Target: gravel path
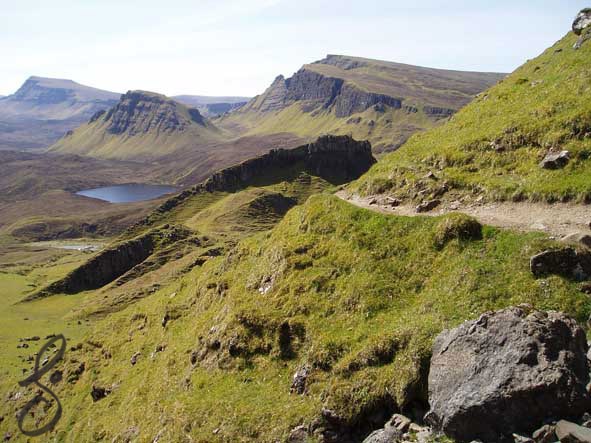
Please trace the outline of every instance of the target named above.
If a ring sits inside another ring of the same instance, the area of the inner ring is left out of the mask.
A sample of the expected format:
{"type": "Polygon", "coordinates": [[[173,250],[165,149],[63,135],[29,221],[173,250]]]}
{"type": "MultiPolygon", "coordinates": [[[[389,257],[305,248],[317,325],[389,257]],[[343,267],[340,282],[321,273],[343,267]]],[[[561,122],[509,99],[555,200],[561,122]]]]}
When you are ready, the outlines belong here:
{"type": "Polygon", "coordinates": [[[589,224],[591,220],[591,205],[581,205],[566,203],[549,204],[541,203],[520,203],[508,202],[486,203],[443,203],[432,211],[418,214],[413,206],[404,204],[397,207],[389,206],[383,196],[365,197],[351,196],[343,190],[335,194],[340,198],[359,207],[382,213],[409,216],[437,216],[452,212],[461,212],[473,217],[483,224],[524,231],[538,231],[545,232],[554,237],[560,238],[570,234],[581,233],[591,234],[589,224]]]}

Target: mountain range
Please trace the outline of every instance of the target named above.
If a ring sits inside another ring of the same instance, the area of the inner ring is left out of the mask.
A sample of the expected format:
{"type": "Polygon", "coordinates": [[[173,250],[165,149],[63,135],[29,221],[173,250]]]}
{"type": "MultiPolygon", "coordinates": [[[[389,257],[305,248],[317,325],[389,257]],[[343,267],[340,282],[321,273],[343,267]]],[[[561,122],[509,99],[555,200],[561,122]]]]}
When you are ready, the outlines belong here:
{"type": "MultiPolygon", "coordinates": [[[[37,343],[60,332],[68,338],[64,359],[52,362],[46,378],[61,405],[62,417],[47,438],[58,441],[154,441],[346,443],[585,441],[591,402],[587,335],[591,301],[591,248],[588,204],[591,200],[591,8],[578,15],[571,33],[509,75],[438,70],[344,56],[331,56],[302,68],[290,78],[279,76],[264,93],[226,114],[210,118],[194,107],[152,92],[130,91],[59,140],[44,154],[0,152],[15,171],[0,184],[10,194],[29,192],[38,174],[52,187],[65,188],[70,181],[127,181],[129,177],[180,183],[179,194],[116,211],[107,205],[95,217],[97,225],[75,230],[86,238],[63,242],[67,226],[91,222],[93,213],[72,211],[13,222],[13,231],[0,231],[0,283],[5,303],[0,319],[0,340],[5,350],[0,387],[0,430],[11,437],[19,432],[15,418],[39,388],[17,384],[36,367],[37,343]],[[93,251],[62,250],[80,242],[101,242],[93,251]],[[61,180],[56,180],[45,165],[50,159],[61,180]],[[57,224],[64,236],[51,232],[57,224]]],[[[22,417],[29,426],[48,421],[57,407],[53,401],[22,417]]],[[[21,201],[6,201],[2,213],[21,201]]],[[[43,201],[58,206],[61,198],[43,201]]]]}

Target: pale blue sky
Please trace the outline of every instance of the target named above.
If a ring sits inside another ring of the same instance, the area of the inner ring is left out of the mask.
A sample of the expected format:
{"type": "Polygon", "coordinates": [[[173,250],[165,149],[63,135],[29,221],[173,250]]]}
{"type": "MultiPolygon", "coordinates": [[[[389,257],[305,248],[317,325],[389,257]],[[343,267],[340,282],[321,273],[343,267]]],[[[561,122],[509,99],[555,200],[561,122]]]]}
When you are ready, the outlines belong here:
{"type": "Polygon", "coordinates": [[[156,0],[1,0],[0,5],[0,94],[12,94],[29,75],[69,78],[88,85],[119,92],[135,89],[146,89],[170,95],[183,94],[221,95],[254,95],[263,91],[278,74],[291,75],[303,64],[323,58],[327,54],[345,54],[441,68],[509,72],[559,39],[568,31],[575,15],[582,7],[591,6],[591,0],[447,0],[374,0],[156,0]]]}

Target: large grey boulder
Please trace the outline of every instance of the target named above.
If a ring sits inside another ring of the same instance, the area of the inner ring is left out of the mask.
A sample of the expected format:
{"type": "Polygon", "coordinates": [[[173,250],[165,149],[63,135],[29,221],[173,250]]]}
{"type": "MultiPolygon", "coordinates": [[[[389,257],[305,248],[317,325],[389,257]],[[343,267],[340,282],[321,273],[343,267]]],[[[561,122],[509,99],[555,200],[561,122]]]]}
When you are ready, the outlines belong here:
{"type": "Polygon", "coordinates": [[[573,47],[578,50],[583,44],[586,41],[591,37],[591,8],[585,8],[578,13],[573,23],[572,28],[574,33],[580,37],[573,47]]]}
{"type": "Polygon", "coordinates": [[[556,428],[556,434],[560,442],[567,443],[591,443],[591,429],[586,428],[564,420],[562,420],[557,423],[556,428]]]}
{"type": "Polygon", "coordinates": [[[528,307],[512,308],[484,314],[477,320],[466,322],[456,329],[443,331],[435,340],[429,376],[429,396],[430,410],[424,419],[436,430],[441,431],[460,442],[467,442],[478,439],[487,442],[511,441],[511,434],[529,435],[543,423],[563,418],[580,417],[591,405],[586,386],[589,381],[589,369],[586,354],[588,348],[585,333],[574,320],[562,313],[535,311],[528,307]]]}
{"type": "Polygon", "coordinates": [[[573,32],[577,35],[581,35],[585,29],[591,25],[591,8],[585,8],[578,13],[572,25],[573,32]]]}
{"type": "Polygon", "coordinates": [[[591,274],[591,254],[587,251],[580,251],[571,247],[567,247],[559,249],[552,249],[544,251],[533,256],[530,260],[530,269],[535,277],[540,277],[553,274],[580,281],[588,278],[591,274]]]}
{"type": "Polygon", "coordinates": [[[570,155],[569,151],[564,150],[559,152],[552,152],[548,153],[540,163],[540,167],[547,169],[558,169],[562,168],[567,165],[570,159],[570,155]]]}

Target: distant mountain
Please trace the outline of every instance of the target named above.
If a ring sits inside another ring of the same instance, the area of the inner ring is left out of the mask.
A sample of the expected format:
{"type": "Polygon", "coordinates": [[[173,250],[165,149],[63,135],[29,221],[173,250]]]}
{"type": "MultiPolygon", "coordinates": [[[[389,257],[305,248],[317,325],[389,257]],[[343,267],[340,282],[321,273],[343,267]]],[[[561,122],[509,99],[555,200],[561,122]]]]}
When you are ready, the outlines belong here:
{"type": "Polygon", "coordinates": [[[222,97],[210,96],[180,95],[172,97],[172,98],[188,106],[196,107],[204,116],[209,117],[218,116],[238,108],[246,104],[251,98],[249,97],[243,97],[221,96],[222,97]]]}
{"type": "Polygon", "coordinates": [[[254,98],[246,105],[223,119],[219,124],[238,133],[256,134],[290,132],[302,137],[312,138],[324,133],[351,134],[358,139],[370,139],[377,151],[397,149],[412,133],[434,126],[437,122],[450,116],[473,99],[475,95],[504,78],[505,74],[442,70],[348,56],[328,55],[325,59],[304,66],[290,78],[279,76],[264,93],[254,98]]]}
{"type": "Polygon", "coordinates": [[[0,98],[0,149],[37,149],[44,148],[52,144],[67,132],[83,123],[99,110],[108,109],[116,103],[120,96],[119,94],[85,86],[69,80],[37,77],[30,77],[14,94],[0,98]]]}
{"type": "Polygon", "coordinates": [[[123,95],[117,104],[107,111],[102,110],[93,115],[87,123],[68,133],[53,146],[49,151],[63,153],[76,154],[102,158],[144,160],[151,160],[218,140],[221,132],[212,124],[195,108],[190,108],[166,96],[146,91],[130,91],[123,95]]]}

